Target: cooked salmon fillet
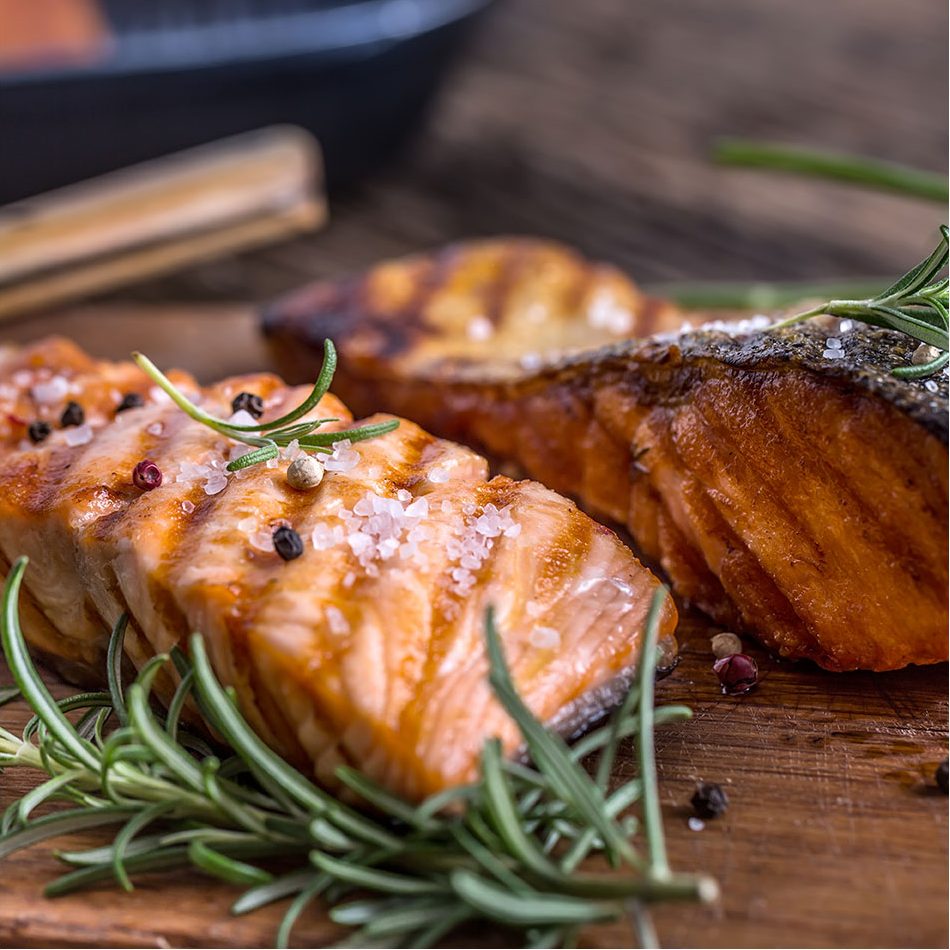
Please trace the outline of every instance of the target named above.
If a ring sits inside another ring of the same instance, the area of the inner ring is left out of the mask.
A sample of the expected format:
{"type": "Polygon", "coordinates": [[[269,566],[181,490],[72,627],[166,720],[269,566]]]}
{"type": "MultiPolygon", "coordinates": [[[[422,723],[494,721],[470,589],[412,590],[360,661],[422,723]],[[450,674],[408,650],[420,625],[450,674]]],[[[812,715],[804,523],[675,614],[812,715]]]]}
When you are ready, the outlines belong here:
{"type": "MultiPolygon", "coordinates": [[[[328,784],[339,764],[352,764],[392,790],[414,799],[473,778],[483,739],[497,734],[510,754],[517,750],[517,729],[490,694],[483,640],[486,607],[493,605],[516,683],[535,715],[568,733],[598,715],[630,677],[651,597],[660,584],[614,535],[557,494],[533,482],[488,477],[486,461],[470,449],[433,437],[405,419],[391,434],[354,445],[337,444],[321,485],[309,492],[294,491],[285,480],[290,455],[228,476],[223,470],[231,452],[247,451],[184,415],[132,363],[98,363],[66,340],[50,339],[22,349],[0,350],[0,548],[7,568],[20,555],[30,556],[22,605],[26,635],[33,646],[74,674],[102,670],[109,629],[124,610],[132,617],[125,648],[135,667],[198,631],[205,635],[216,674],[237,689],[243,712],[264,740],[328,784]],[[273,530],[290,525],[304,541],[304,554],[286,562],[274,551],[273,530]],[[163,472],[162,486],[146,492],[133,485],[132,470],[143,459],[152,459],[163,472]],[[86,421],[64,428],[59,421],[69,400],[81,405],[86,421]],[[27,426],[47,420],[51,433],[34,445],[27,426]],[[128,393],[139,394],[143,406],[115,411],[128,393]]],[[[298,405],[308,393],[267,374],[233,378],[203,389],[185,373],[172,379],[214,414],[228,418],[235,394],[249,391],[264,398],[266,421],[298,405]]],[[[671,658],[676,610],[668,598],[662,612],[662,649],[671,658]]],[[[312,415],[352,421],[341,401],[328,394],[312,415]]],[[[159,687],[166,697],[175,684],[167,672],[159,687]]]]}
{"type": "Polygon", "coordinates": [[[822,319],[782,331],[767,331],[768,317],[701,325],[708,319],[646,296],[618,272],[548,242],[498,238],[380,265],[360,277],[308,286],[268,309],[263,324],[288,375],[313,372],[314,351],[331,332],[341,355],[336,389],[359,413],[385,409],[410,416],[439,435],[460,440],[579,500],[595,515],[627,527],[639,551],[665,571],[678,593],[724,625],[753,633],[782,657],[811,659],[829,670],[890,669],[947,659],[947,375],[909,382],[892,377],[890,367],[908,364],[917,342],[896,333],[822,319]]]}

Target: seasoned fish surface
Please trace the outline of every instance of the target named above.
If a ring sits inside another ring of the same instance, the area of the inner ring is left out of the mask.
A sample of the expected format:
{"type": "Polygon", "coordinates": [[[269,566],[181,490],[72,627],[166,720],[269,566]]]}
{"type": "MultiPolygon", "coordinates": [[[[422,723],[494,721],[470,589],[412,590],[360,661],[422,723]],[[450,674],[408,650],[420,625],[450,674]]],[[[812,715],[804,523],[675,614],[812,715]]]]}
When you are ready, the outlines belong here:
{"type": "Polygon", "coordinates": [[[916,343],[892,332],[819,320],[783,331],[761,331],[765,319],[697,330],[703,318],[651,300],[612,270],[608,290],[599,285],[605,270],[542,242],[499,240],[452,247],[435,255],[382,265],[360,279],[307,287],[272,307],[264,326],[289,373],[313,372],[312,348],[332,330],[341,358],[337,390],[359,411],[384,408],[408,415],[438,434],[465,442],[519,467],[552,488],[579,497],[591,513],[626,525],[641,552],[664,568],[677,591],[721,623],[753,632],[779,655],[811,659],[829,669],[890,669],[947,659],[947,376],[911,382],[891,377],[889,367],[908,363],[916,343]]]}
{"type": "MultiPolygon", "coordinates": [[[[108,630],[124,610],[132,616],[125,647],[135,666],[202,631],[219,678],[236,687],[246,717],[270,744],[329,784],[338,765],[353,764],[393,790],[416,799],[472,777],[484,738],[497,734],[510,754],[517,747],[517,730],[489,693],[483,643],[485,610],[493,604],[516,682],[535,714],[567,731],[591,718],[630,675],[650,600],[659,583],[612,534],[560,496],[536,483],[487,477],[487,462],[473,451],[431,436],[407,420],[387,436],[350,446],[338,443],[318,489],[296,492],[285,481],[290,456],[228,476],[223,470],[230,453],[246,451],[192,420],[170,403],[132,364],[97,363],[67,341],[49,340],[28,348],[0,350],[0,548],[7,568],[18,555],[29,555],[22,610],[30,643],[71,671],[102,670],[108,630]],[[292,525],[306,544],[301,557],[284,562],[273,549],[273,529],[292,525]],[[160,488],[143,492],[131,482],[136,462],[153,459],[164,474],[160,488]],[[59,421],[68,400],[83,407],[85,423],[63,428],[59,421]],[[34,446],[27,427],[38,419],[48,421],[52,433],[34,446]],[[143,406],[115,412],[128,393],[140,395],[143,406]]],[[[246,390],[262,396],[270,419],[299,404],[307,393],[266,374],[236,378],[202,389],[184,373],[173,379],[214,414],[228,416],[233,396],[246,390]]],[[[352,421],[344,404],[327,395],[313,415],[352,421]]],[[[663,647],[672,656],[675,609],[668,599],[662,618],[663,647]]],[[[166,695],[175,686],[168,673],[158,689],[166,695]]]]}

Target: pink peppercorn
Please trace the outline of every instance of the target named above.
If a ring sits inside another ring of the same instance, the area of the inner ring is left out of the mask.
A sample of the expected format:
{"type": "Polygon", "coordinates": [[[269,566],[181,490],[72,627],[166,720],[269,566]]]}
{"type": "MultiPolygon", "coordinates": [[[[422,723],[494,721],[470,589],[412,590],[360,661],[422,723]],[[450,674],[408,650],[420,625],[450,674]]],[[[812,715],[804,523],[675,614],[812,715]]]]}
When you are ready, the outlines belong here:
{"type": "Polygon", "coordinates": [[[742,653],[737,653],[718,660],[712,666],[719,679],[724,693],[735,695],[746,693],[756,685],[758,676],[757,663],[749,656],[742,653]]]}
{"type": "Polygon", "coordinates": [[[153,490],[161,485],[163,478],[161,470],[155,462],[148,459],[138,462],[133,470],[132,479],[135,486],[143,491],[153,490]]]}

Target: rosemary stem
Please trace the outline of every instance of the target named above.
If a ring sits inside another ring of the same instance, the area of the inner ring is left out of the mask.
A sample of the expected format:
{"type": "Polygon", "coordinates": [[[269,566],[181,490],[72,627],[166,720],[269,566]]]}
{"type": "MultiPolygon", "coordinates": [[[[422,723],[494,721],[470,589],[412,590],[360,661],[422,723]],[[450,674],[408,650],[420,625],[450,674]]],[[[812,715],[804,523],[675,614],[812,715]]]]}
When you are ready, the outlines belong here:
{"type": "Polygon", "coordinates": [[[721,164],[751,168],[761,168],[790,172],[877,188],[908,196],[946,204],[950,196],[946,177],[940,174],[916,169],[895,163],[846,154],[739,139],[726,138],[716,143],[713,150],[713,158],[721,164]]]}

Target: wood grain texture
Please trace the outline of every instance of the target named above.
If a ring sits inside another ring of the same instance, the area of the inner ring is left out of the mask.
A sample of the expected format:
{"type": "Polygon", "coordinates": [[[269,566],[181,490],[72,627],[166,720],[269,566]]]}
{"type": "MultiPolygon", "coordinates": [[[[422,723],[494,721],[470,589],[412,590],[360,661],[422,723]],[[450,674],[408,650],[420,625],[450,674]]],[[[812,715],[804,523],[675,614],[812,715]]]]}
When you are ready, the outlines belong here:
{"type": "MultiPolygon", "coordinates": [[[[708,143],[717,134],[740,134],[853,150],[935,169],[946,168],[946,8],[929,0],[801,0],[797,3],[685,0],[501,0],[414,148],[380,177],[333,201],[331,227],[317,235],[183,272],[112,297],[108,306],[87,306],[3,329],[2,339],[29,339],[55,330],[73,335],[97,356],[120,357],[135,347],[210,379],[224,373],[268,368],[249,306],[231,301],[261,301],[315,277],[330,276],[453,239],[509,231],[561,238],[648,281],[681,278],[784,278],[893,273],[929,249],[938,214],[932,206],[830,185],[712,168],[706,161],[708,143]]],[[[693,721],[664,731],[657,742],[662,797],[673,866],[714,872],[724,889],[721,906],[663,908],[656,917],[666,946],[947,946],[947,799],[934,790],[932,770],[947,753],[947,667],[883,674],[825,674],[808,665],[778,664],[758,653],[764,674],[760,688],[742,699],[722,697],[710,670],[707,624],[695,616],[682,624],[683,662],[657,690],[660,702],[687,701],[697,713],[693,721]],[[697,778],[722,782],[732,798],[728,814],[696,833],[687,827],[688,801],[697,778]]],[[[236,920],[226,917],[232,889],[192,874],[146,883],[130,896],[107,889],[47,903],[38,893],[57,868],[49,848],[38,848],[11,858],[0,874],[0,945],[73,946],[261,946],[272,941],[276,911],[236,920]]],[[[313,947],[334,938],[325,916],[317,908],[303,920],[295,942],[313,947]]],[[[588,931],[584,941],[595,946],[629,946],[630,932],[619,926],[588,931]]],[[[0,807],[24,790],[26,775],[0,775],[0,807]]],[[[458,946],[504,942],[501,935],[476,932],[459,939],[458,946]]],[[[617,772],[633,768],[628,749],[617,772]]]]}

